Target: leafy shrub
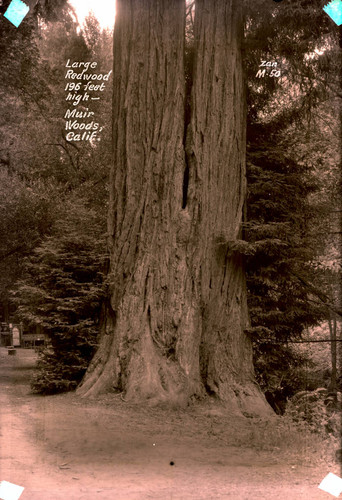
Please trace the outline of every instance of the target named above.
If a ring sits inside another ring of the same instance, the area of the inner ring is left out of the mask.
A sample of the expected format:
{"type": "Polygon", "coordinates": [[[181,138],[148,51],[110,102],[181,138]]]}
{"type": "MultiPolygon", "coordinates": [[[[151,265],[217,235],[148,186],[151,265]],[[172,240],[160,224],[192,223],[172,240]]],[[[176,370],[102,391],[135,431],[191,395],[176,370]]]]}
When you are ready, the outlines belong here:
{"type": "Polygon", "coordinates": [[[13,299],[17,305],[17,316],[28,326],[34,328],[39,325],[49,337],[49,348],[43,352],[38,361],[38,370],[31,385],[35,392],[50,394],[74,389],[80,381],[96,349],[101,310],[101,304],[104,294],[104,268],[106,260],[104,236],[104,217],[88,207],[83,200],[77,199],[69,205],[65,204],[65,210],[55,224],[54,234],[45,239],[26,262],[26,273],[19,282],[13,299]]]}
{"type": "Polygon", "coordinates": [[[86,370],[87,366],[81,356],[75,352],[70,352],[68,357],[66,357],[62,360],[52,351],[48,349],[44,349],[39,355],[36,370],[31,382],[31,387],[34,393],[52,394],[69,391],[75,389],[78,383],[81,379],[86,370]]]}
{"type": "Polygon", "coordinates": [[[313,390],[318,386],[314,384],[308,385],[308,370],[313,369],[315,365],[305,352],[299,352],[293,346],[289,346],[285,344],[280,344],[276,346],[270,343],[262,343],[254,342],[254,364],[257,380],[267,400],[277,414],[283,414],[285,410],[288,399],[292,398],[297,393],[304,390],[313,390]]]}
{"type": "Polygon", "coordinates": [[[342,394],[338,392],[338,408],[336,409],[332,403],[332,400],[326,388],[319,388],[314,391],[302,391],[298,393],[290,399],[286,407],[285,416],[289,416],[294,422],[300,422],[305,421],[311,431],[316,433],[325,434],[331,434],[337,437],[341,436],[341,408],[342,394]]]}

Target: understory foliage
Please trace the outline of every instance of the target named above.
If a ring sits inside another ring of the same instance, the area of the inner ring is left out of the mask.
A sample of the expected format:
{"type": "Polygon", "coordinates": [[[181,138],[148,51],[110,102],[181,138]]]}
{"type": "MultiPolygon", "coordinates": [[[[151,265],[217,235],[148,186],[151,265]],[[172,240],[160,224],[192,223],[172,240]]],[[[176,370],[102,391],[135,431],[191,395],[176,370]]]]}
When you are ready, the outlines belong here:
{"type": "Polygon", "coordinates": [[[21,180],[14,172],[2,167],[0,174],[0,289],[0,303],[9,302],[9,291],[22,271],[23,258],[31,253],[34,248],[41,240],[43,236],[49,233],[53,216],[52,210],[53,202],[46,191],[36,184],[29,185],[21,180]]]}
{"type": "Polygon", "coordinates": [[[103,237],[103,222],[96,212],[86,207],[82,200],[65,206],[55,226],[53,236],[47,237],[25,262],[25,274],[18,283],[14,298],[17,308],[17,314],[25,323],[27,327],[39,325],[49,337],[48,347],[42,354],[38,364],[38,371],[33,382],[33,389],[38,392],[51,393],[75,388],[81,379],[94,353],[97,338],[101,304],[103,293],[103,274],[105,270],[105,257],[103,250],[105,243],[103,237]]]}
{"type": "Polygon", "coordinates": [[[320,434],[330,434],[336,438],[340,438],[341,434],[341,412],[342,394],[339,392],[337,393],[339,409],[334,405],[332,397],[330,397],[326,388],[318,388],[313,391],[300,391],[291,398],[286,407],[285,416],[289,416],[294,422],[300,422],[305,421],[311,431],[320,434]]]}

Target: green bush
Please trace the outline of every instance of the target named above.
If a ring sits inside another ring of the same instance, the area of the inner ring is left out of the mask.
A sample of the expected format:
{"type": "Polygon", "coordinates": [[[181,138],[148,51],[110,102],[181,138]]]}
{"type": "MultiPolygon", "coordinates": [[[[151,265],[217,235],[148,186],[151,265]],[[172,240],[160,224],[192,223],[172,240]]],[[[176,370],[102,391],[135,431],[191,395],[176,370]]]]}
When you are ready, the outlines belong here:
{"type": "Polygon", "coordinates": [[[75,389],[82,378],[87,368],[87,364],[84,358],[80,352],[72,351],[64,354],[62,359],[58,354],[47,347],[40,352],[35,372],[31,381],[31,388],[34,393],[47,394],[53,394],[70,391],[75,389]]]}
{"type": "Polygon", "coordinates": [[[289,417],[295,422],[300,422],[305,421],[311,431],[322,435],[331,434],[338,438],[341,434],[341,408],[342,394],[338,392],[338,403],[337,407],[333,404],[333,400],[331,396],[325,388],[319,388],[313,391],[302,391],[293,396],[288,402],[284,415],[289,417]]]}
{"type": "Polygon", "coordinates": [[[94,353],[97,343],[102,303],[105,288],[104,281],[104,270],[106,260],[104,234],[104,217],[88,207],[84,200],[78,199],[65,206],[54,228],[54,234],[43,240],[41,244],[25,262],[26,273],[18,283],[13,299],[17,305],[17,316],[29,328],[35,329],[38,324],[49,338],[49,349],[44,350],[38,361],[38,370],[31,385],[35,392],[50,394],[74,389],[80,381],[94,353]]]}

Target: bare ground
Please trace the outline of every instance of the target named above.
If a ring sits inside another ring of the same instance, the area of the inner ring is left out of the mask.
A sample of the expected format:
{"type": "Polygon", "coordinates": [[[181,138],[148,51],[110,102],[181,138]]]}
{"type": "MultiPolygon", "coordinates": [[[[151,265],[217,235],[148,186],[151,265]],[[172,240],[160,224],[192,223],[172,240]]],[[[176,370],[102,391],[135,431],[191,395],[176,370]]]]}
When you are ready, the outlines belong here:
{"type": "Polygon", "coordinates": [[[265,421],[228,415],[226,410],[217,406],[199,404],[183,410],[157,407],[141,407],[123,402],[120,396],[111,395],[92,400],[79,399],[74,393],[42,397],[30,393],[29,381],[35,359],[33,351],[17,349],[17,356],[8,356],[7,349],[0,348],[0,355],[0,459],[0,480],[6,480],[25,487],[20,500],[126,500],[161,499],[165,500],[198,499],[264,499],[325,500],[333,497],[318,489],[318,484],[329,471],[340,475],[338,465],[326,463],[312,448],[309,436],[303,438],[297,451],[295,445],[287,446],[284,442],[284,429],[279,432],[279,443],[277,443],[279,420],[265,421]]]}

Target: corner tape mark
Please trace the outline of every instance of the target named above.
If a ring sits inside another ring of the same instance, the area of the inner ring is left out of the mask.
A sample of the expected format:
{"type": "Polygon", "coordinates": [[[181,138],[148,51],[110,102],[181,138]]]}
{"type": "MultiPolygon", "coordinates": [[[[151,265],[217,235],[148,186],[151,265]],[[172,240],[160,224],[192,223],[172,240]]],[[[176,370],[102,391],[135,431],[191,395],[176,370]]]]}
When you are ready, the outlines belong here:
{"type": "Polygon", "coordinates": [[[4,15],[12,24],[18,28],[18,27],[22,21],[29,11],[29,7],[25,3],[20,0],[12,0],[4,15]]]}
{"type": "Polygon", "coordinates": [[[6,481],[1,481],[0,484],[0,499],[3,500],[18,500],[25,488],[6,481]]]}
{"type": "Polygon", "coordinates": [[[329,4],[324,7],[322,8],[339,27],[342,23],[342,0],[332,0],[329,4]]]}
{"type": "Polygon", "coordinates": [[[342,479],[336,475],[332,473],[329,473],[322,481],[318,487],[320,489],[336,497],[340,497],[339,496],[342,491],[342,479]]]}

